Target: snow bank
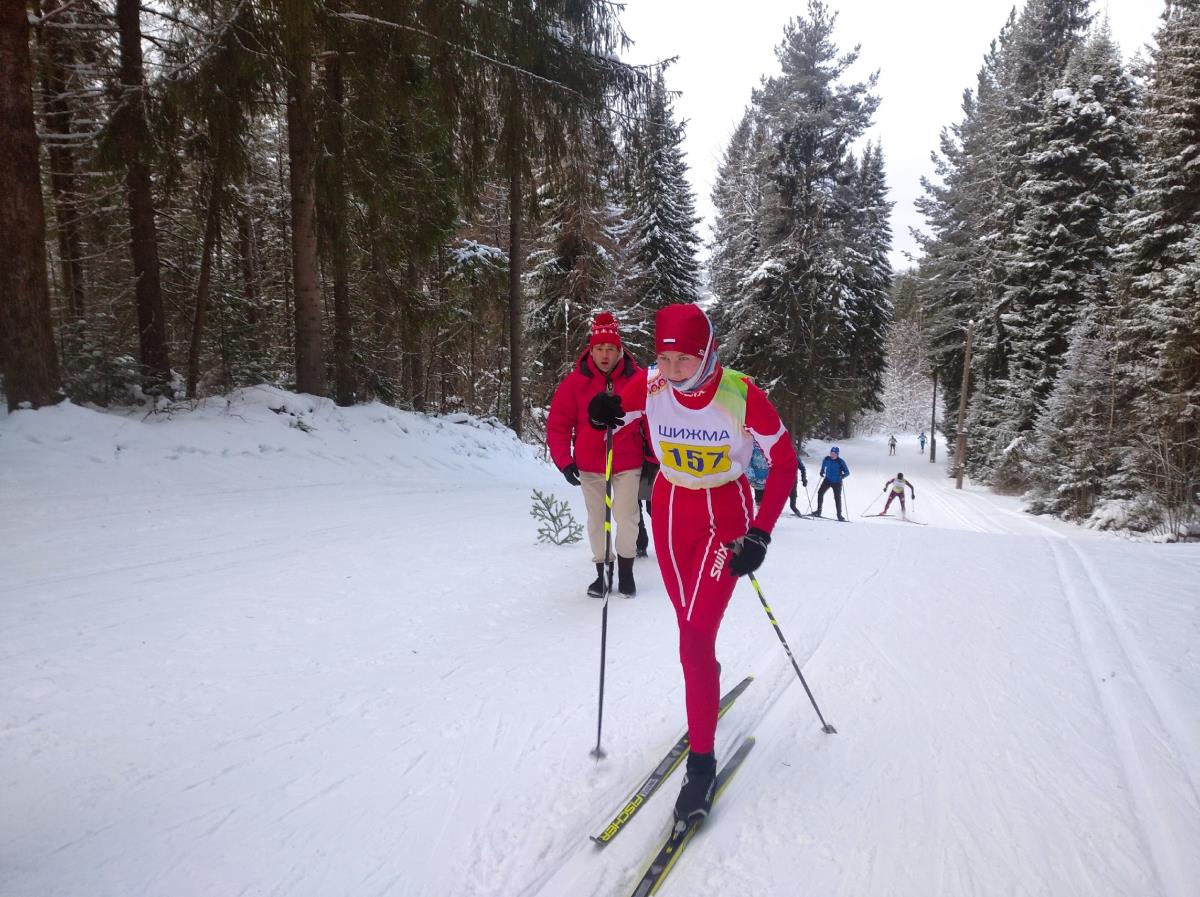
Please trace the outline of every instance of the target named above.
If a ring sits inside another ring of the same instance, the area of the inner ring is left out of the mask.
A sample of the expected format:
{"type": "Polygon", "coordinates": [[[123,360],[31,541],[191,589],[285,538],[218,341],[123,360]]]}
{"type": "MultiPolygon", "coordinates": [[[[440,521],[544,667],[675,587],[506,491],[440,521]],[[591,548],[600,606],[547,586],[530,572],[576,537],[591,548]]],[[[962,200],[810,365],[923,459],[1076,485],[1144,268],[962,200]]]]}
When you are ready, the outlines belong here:
{"type": "Polygon", "coordinates": [[[442,477],[483,480],[528,478],[530,465],[538,464],[535,448],[520,442],[510,430],[497,422],[460,413],[437,417],[403,411],[376,402],[342,409],[327,399],[261,386],[237,390],[229,396],[148,415],[144,410],[86,408],[68,402],[35,411],[19,411],[0,419],[0,483],[14,487],[51,476],[60,484],[88,491],[111,488],[112,481],[132,480],[144,485],[186,481],[220,482],[231,485],[262,482],[303,484],[327,480],[423,479],[442,477]]]}

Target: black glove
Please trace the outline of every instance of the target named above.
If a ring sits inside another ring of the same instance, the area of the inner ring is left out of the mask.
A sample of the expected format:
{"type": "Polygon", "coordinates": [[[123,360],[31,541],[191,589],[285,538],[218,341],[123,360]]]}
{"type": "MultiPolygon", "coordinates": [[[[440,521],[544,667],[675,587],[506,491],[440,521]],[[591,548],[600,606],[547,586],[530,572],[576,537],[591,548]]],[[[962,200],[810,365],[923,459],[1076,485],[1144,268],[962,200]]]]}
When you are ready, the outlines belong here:
{"type": "Polygon", "coordinates": [[[589,422],[593,428],[600,430],[615,429],[621,424],[624,414],[620,397],[614,393],[602,392],[592,398],[588,405],[589,422]]]}
{"type": "Polygon", "coordinates": [[[730,574],[736,577],[752,573],[758,569],[764,561],[767,549],[771,539],[769,534],[758,528],[752,526],[742,540],[740,547],[736,549],[732,559],[729,564],[730,574]]]}
{"type": "Polygon", "coordinates": [[[911,496],[914,501],[915,501],[915,490],[912,490],[911,492],[911,496]]]}
{"type": "Polygon", "coordinates": [[[568,483],[573,486],[580,486],[579,469],[576,463],[573,462],[562,468],[561,471],[568,483]]]}

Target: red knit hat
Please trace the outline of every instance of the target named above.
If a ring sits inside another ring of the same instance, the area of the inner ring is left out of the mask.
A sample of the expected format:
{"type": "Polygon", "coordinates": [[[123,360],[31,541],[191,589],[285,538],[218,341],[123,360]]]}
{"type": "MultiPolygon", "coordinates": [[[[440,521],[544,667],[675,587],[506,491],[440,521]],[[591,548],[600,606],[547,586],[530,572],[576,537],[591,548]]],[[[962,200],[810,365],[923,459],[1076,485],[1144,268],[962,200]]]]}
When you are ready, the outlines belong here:
{"type": "Polygon", "coordinates": [[[622,346],[618,324],[612,314],[607,312],[601,312],[594,318],[589,341],[589,350],[599,344],[608,344],[615,345],[619,350],[622,346]]]}
{"type": "Polygon", "coordinates": [[[713,336],[712,326],[704,311],[696,304],[689,303],[665,306],[657,312],[655,324],[655,342],[656,352],[671,351],[681,352],[700,357],[705,356],[713,336]]]}

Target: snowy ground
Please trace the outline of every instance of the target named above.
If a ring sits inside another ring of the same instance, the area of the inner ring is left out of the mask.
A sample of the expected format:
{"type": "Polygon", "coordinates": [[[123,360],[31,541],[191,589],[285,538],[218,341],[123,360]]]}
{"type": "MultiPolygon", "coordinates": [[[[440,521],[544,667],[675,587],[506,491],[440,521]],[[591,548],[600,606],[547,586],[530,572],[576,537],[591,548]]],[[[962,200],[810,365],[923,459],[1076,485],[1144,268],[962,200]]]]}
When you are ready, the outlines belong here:
{"type": "MultiPolygon", "coordinates": [[[[2,897],[173,897],[383,895],[534,897],[625,894],[668,817],[678,778],[603,852],[587,840],[684,727],[673,621],[653,560],[638,562],[639,597],[610,603],[603,763],[588,758],[595,740],[600,604],[582,594],[592,573],[585,548],[536,545],[530,488],[577,493],[510,435],[472,421],[431,420],[374,405],[347,409],[270,390],[253,390],[168,419],[103,414],[68,406],[0,417],[0,887],[2,897]]],[[[1200,887],[1200,547],[1139,544],[1021,515],[1016,502],[971,489],[959,493],[906,435],[894,460],[881,441],[844,442],[852,525],[782,518],[760,581],[836,735],[824,734],[749,585],[739,585],[721,634],[721,658],[729,683],[753,673],[757,680],[720,724],[718,753],[751,731],[758,746],[663,890],[663,895],[905,897],[989,895],[1196,897],[1200,887]],[[916,483],[919,526],[858,516],[899,468],[916,483]]]]}

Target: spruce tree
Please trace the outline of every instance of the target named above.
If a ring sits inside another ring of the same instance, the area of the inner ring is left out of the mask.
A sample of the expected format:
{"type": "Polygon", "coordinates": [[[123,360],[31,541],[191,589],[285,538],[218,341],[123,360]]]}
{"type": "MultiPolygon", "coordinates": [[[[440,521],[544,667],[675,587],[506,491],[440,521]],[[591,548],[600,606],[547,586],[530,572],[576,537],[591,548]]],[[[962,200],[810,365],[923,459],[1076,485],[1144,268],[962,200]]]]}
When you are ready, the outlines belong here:
{"type": "Polygon", "coordinates": [[[715,301],[711,309],[714,325],[721,335],[729,330],[726,313],[741,301],[747,275],[754,270],[761,243],[759,232],[759,215],[763,199],[764,130],[761,126],[756,108],[749,107],[731,136],[717,172],[712,195],[715,217],[707,274],[709,289],[715,301]]]}
{"type": "Polygon", "coordinates": [[[1116,470],[1121,453],[1116,443],[1114,389],[1118,376],[1111,329],[1104,308],[1084,307],[1067,337],[1068,348],[1053,387],[1039,413],[1028,454],[1031,489],[1027,495],[1030,510],[1036,513],[1049,513],[1070,520],[1084,520],[1090,516],[1103,494],[1107,478],[1116,470]]]}
{"type": "MultiPolygon", "coordinates": [[[[1037,415],[1050,392],[1063,361],[1074,323],[1086,308],[1107,305],[1108,284],[1112,273],[1110,222],[1119,202],[1131,193],[1130,168],[1135,159],[1133,121],[1136,93],[1106,28],[1102,26],[1071,58],[1060,86],[1043,101],[1042,117],[1030,126],[1030,151],[1024,160],[1024,178],[1017,199],[1026,211],[1013,237],[1013,250],[1005,260],[1004,285],[1010,343],[1009,373],[997,422],[998,431],[1027,441],[1037,415]]],[[[1030,465],[1013,465],[1002,475],[1010,489],[1021,488],[1030,465]]]]}
{"type": "Polygon", "coordinates": [[[849,379],[852,390],[843,409],[844,429],[848,430],[853,416],[864,410],[880,411],[886,360],[887,331],[892,315],[891,291],[893,274],[889,257],[892,241],[889,221],[892,204],[888,199],[882,145],[876,141],[866,147],[858,168],[849,179],[850,209],[845,244],[848,251],[843,261],[850,268],[849,306],[846,310],[847,353],[849,358],[849,379]]]}
{"type": "Polygon", "coordinates": [[[632,217],[633,257],[642,275],[640,283],[635,285],[637,305],[631,310],[639,322],[652,322],[657,310],[672,303],[693,302],[699,298],[699,267],[696,254],[700,241],[696,231],[698,220],[681,146],[684,138],[683,128],[676,120],[663,75],[658,72],[644,117],[637,120],[627,139],[627,150],[633,170],[627,203],[632,217]]]}
{"type": "Polygon", "coordinates": [[[1118,401],[1125,411],[1123,440],[1128,449],[1125,465],[1110,479],[1109,492],[1119,497],[1144,488],[1156,496],[1172,528],[1195,513],[1200,464],[1200,305],[1197,301],[1197,251],[1200,247],[1200,0],[1170,0],[1151,56],[1151,73],[1139,135],[1144,160],[1135,180],[1136,191],[1122,216],[1118,308],[1119,349],[1124,390],[1118,401]]]}
{"type": "Polygon", "coordinates": [[[765,134],[763,199],[756,213],[759,244],[751,268],[743,273],[737,297],[720,308],[728,363],[753,375],[760,384],[770,389],[792,432],[802,438],[815,431],[842,432],[857,398],[849,345],[855,327],[856,285],[853,267],[844,261],[855,250],[865,259],[871,255],[866,247],[848,245],[854,230],[854,191],[848,187],[858,170],[850,148],[869,125],[878,100],[873,94],[875,75],[864,82],[843,83],[844,76],[857,59],[857,49],[840,56],[832,37],[836,18],[820,0],[810,0],[807,15],[790,21],[777,52],[783,74],[767,81],[755,97],[765,134]]]}

